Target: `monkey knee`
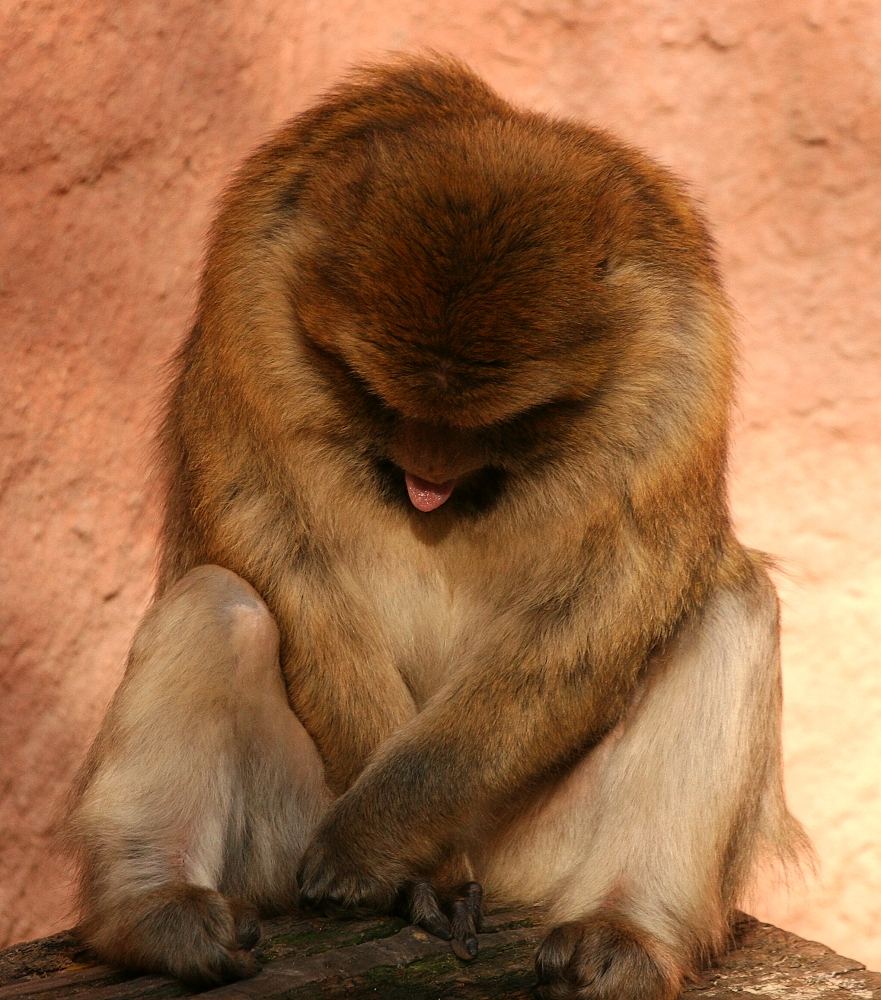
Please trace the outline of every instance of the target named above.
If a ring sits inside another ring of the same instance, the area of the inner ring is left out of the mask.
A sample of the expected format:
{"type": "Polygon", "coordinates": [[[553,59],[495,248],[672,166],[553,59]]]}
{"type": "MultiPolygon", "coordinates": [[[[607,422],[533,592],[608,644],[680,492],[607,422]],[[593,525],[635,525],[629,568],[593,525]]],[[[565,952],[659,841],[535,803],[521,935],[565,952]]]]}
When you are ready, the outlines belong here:
{"type": "Polygon", "coordinates": [[[274,618],[263,600],[250,584],[233,572],[217,565],[202,565],[190,571],[165,595],[162,601],[178,605],[175,610],[192,613],[199,619],[208,619],[224,630],[229,640],[235,647],[252,648],[256,644],[262,648],[278,646],[278,631],[274,618]]]}
{"type": "Polygon", "coordinates": [[[274,619],[266,606],[261,604],[232,604],[223,608],[224,624],[228,636],[231,659],[230,663],[234,681],[238,687],[251,691],[269,689],[276,695],[284,690],[278,654],[279,646],[279,633],[274,619]]]}
{"type": "Polygon", "coordinates": [[[187,650],[187,658],[200,663],[214,676],[227,663],[236,674],[243,674],[252,679],[255,671],[278,670],[279,633],[274,617],[257,592],[243,579],[231,571],[217,565],[202,565],[190,571],[165,593],[150,611],[136,637],[134,649],[137,659],[142,660],[158,653],[168,646],[187,650]],[[199,648],[199,657],[193,657],[190,650],[199,648]]]}
{"type": "Polygon", "coordinates": [[[191,571],[192,586],[199,593],[199,599],[207,602],[209,614],[216,623],[231,654],[236,674],[247,680],[253,680],[253,674],[267,668],[277,670],[279,634],[275,619],[257,592],[243,579],[230,571],[217,566],[207,565],[191,571]]]}
{"type": "Polygon", "coordinates": [[[239,605],[250,607],[259,607],[269,613],[263,601],[251,585],[235,573],[223,567],[212,564],[203,564],[192,569],[171,587],[162,598],[163,602],[182,602],[196,606],[206,606],[210,608],[220,608],[239,605]]]}

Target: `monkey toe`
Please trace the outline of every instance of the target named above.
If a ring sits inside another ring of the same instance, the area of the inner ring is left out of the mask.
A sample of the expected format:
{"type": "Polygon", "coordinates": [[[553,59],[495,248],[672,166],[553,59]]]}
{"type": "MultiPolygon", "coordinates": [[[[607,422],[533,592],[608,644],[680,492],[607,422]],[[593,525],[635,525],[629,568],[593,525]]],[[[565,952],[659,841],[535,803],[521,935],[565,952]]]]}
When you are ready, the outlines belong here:
{"type": "Polygon", "coordinates": [[[212,986],[218,983],[227,983],[254,977],[261,969],[261,965],[250,949],[228,949],[219,959],[216,966],[216,970],[211,972],[207,977],[188,980],[191,985],[195,985],[199,987],[212,986]]]}
{"type": "Polygon", "coordinates": [[[543,1000],[558,1000],[577,995],[572,992],[575,987],[577,968],[577,958],[583,934],[582,926],[574,921],[554,928],[542,943],[536,956],[535,963],[538,985],[536,993],[543,1000]]]}
{"type": "Polygon", "coordinates": [[[622,918],[598,916],[582,922],[570,922],[555,928],[542,943],[536,956],[537,996],[543,1000],[670,1000],[679,995],[681,977],[660,942],[622,918]]]}
{"type": "Polygon", "coordinates": [[[478,953],[478,942],[477,935],[482,925],[482,888],[477,882],[470,882],[463,887],[443,906],[434,887],[425,880],[409,884],[404,893],[404,913],[411,923],[446,941],[450,941],[453,954],[465,961],[472,961],[478,953]]]}
{"type": "Polygon", "coordinates": [[[431,884],[425,881],[418,881],[407,886],[404,891],[404,905],[405,915],[411,923],[422,928],[431,934],[447,941],[452,938],[450,920],[443,911],[435,889],[431,884]]]}
{"type": "Polygon", "coordinates": [[[178,943],[178,957],[181,962],[179,977],[190,985],[202,988],[253,977],[260,971],[261,966],[252,950],[260,938],[260,925],[256,909],[248,904],[237,900],[231,900],[209,890],[203,890],[204,894],[194,895],[195,909],[198,919],[178,943]]]}
{"type": "Polygon", "coordinates": [[[230,903],[234,921],[236,941],[240,949],[250,950],[256,947],[261,938],[261,927],[258,913],[255,907],[237,900],[230,903]]]}

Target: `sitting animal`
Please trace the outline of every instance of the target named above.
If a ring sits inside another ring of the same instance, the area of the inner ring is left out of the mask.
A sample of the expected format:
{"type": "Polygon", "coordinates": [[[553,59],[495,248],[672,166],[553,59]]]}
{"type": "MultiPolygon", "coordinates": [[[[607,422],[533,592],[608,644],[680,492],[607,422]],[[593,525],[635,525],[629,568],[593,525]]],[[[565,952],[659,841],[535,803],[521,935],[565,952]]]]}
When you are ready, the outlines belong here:
{"type": "Polygon", "coordinates": [[[76,786],[69,827],[81,861],[82,933],[105,960],[209,985],[254,973],[259,914],[304,906],[355,912],[400,908],[467,957],[476,953],[482,889],[493,903],[540,906],[550,926],[536,959],[540,996],[660,1000],[676,997],[690,969],[724,945],[733,909],[760,850],[790,854],[802,836],[785,808],[781,782],[777,599],[763,559],[734,538],[726,494],[726,458],[734,360],[730,316],[706,225],[679,181],[646,156],[598,129],[515,108],[459,63],[432,57],[364,68],[284,127],[245,163],[226,192],[210,237],[195,324],[179,355],[160,443],[167,498],[157,595],[136,632],[126,673],[76,786]]]}

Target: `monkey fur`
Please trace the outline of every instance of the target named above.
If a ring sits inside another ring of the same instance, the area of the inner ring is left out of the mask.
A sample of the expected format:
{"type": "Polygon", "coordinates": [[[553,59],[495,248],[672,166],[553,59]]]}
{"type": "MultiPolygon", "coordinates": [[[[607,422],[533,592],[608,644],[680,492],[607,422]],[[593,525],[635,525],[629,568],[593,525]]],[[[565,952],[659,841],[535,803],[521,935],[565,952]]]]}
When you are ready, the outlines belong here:
{"type": "Polygon", "coordinates": [[[158,593],[137,632],[125,676],[75,788],[69,830],[81,862],[82,934],[104,959],[132,968],[164,971],[204,986],[256,972],[257,914],[305,906],[355,912],[400,908],[468,958],[476,951],[482,885],[490,903],[538,906],[550,928],[535,960],[541,997],[669,1000],[691,972],[725,944],[730,916],[760,852],[791,856],[803,837],[785,807],[781,779],[777,600],[762,558],[733,537],[726,495],[726,455],[734,364],[731,320],[706,225],[680,182],[643,154],[597,129],[514,108],[456,61],[430,56],[364,68],[288,124],[246,162],[226,192],[210,237],[195,324],[179,355],[160,445],[167,497],[158,593]]]}

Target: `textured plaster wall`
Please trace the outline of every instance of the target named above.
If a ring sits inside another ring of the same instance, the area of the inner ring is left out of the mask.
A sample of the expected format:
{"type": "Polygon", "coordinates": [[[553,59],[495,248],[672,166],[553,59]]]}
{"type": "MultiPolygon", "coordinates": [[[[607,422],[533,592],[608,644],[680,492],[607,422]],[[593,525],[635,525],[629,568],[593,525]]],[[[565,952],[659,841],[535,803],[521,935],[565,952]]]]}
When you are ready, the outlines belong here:
{"type": "Polygon", "coordinates": [[[743,539],[778,554],[786,571],[779,581],[785,605],[786,751],[790,800],[817,843],[822,873],[785,896],[766,883],[757,892],[757,911],[881,968],[881,865],[879,556],[881,316],[879,195],[881,179],[881,7],[872,0],[672,3],[659,0],[523,0],[370,0],[77,3],[2,3],[0,103],[0,297],[3,406],[0,410],[0,614],[0,942],[55,930],[70,919],[66,868],[49,847],[52,817],[120,676],[129,636],[148,598],[156,514],[146,486],[149,440],[165,362],[188,324],[203,233],[223,178],[256,141],[360,57],[428,45],[459,53],[516,101],[608,125],[689,177],[714,221],[744,343],[743,380],[733,468],[733,504],[743,539]]]}

